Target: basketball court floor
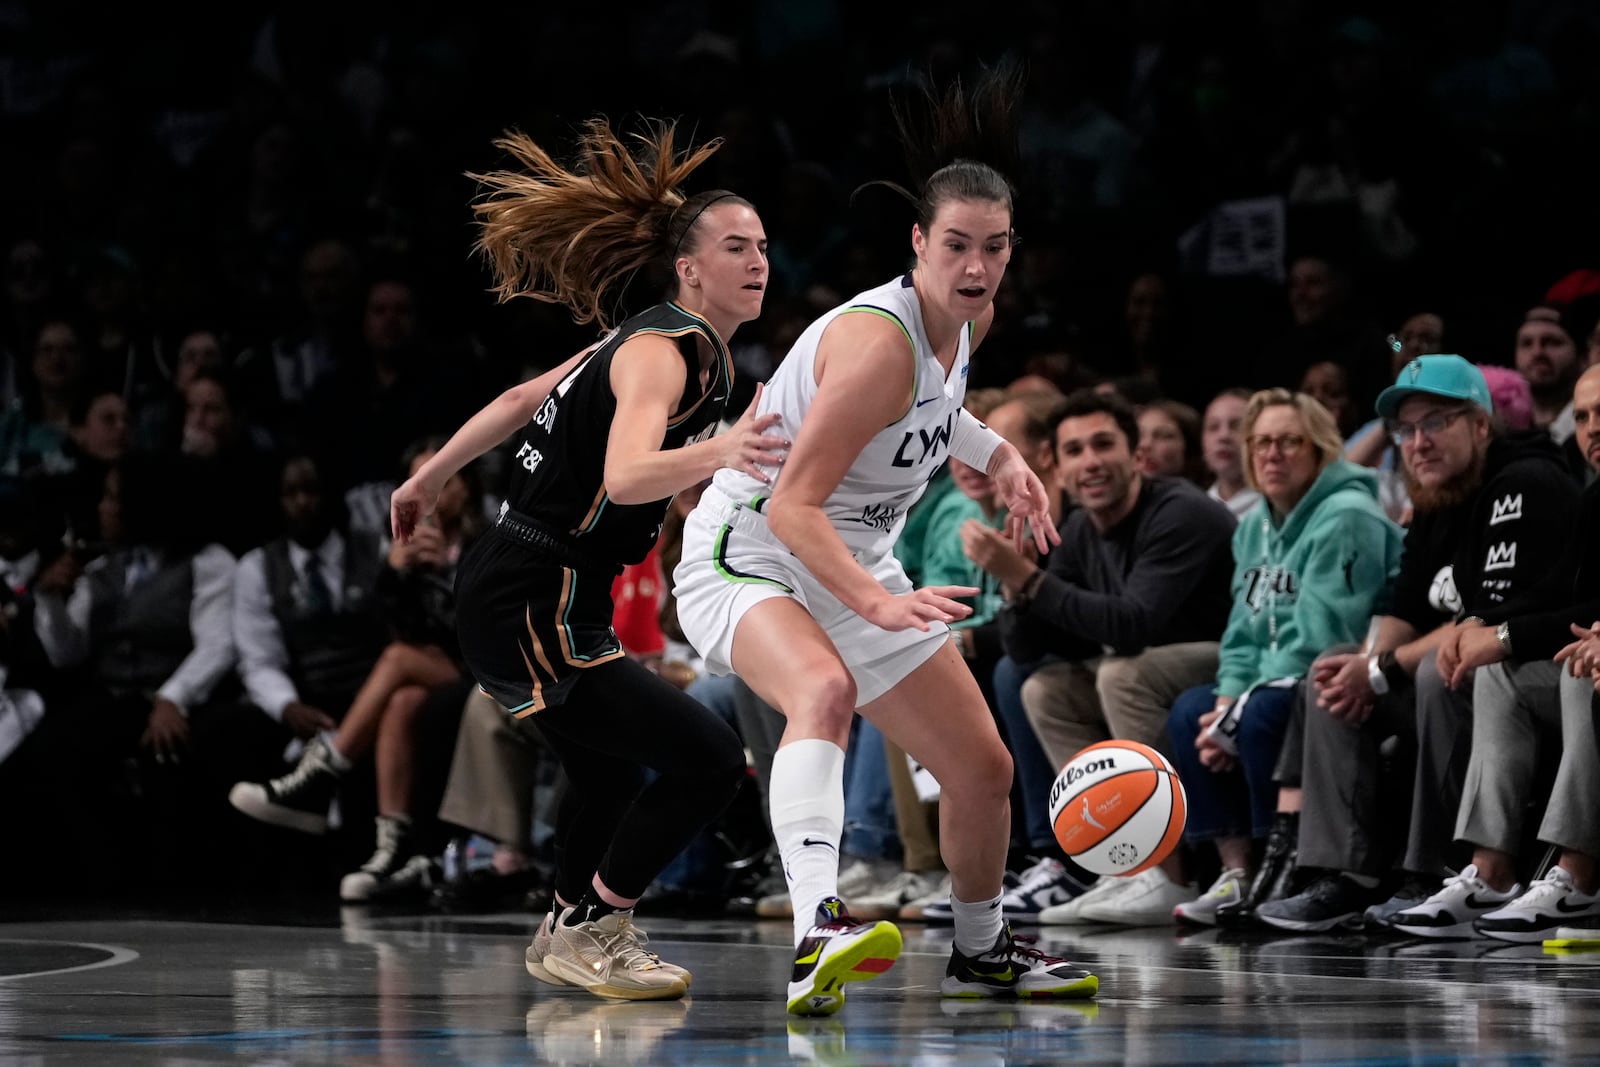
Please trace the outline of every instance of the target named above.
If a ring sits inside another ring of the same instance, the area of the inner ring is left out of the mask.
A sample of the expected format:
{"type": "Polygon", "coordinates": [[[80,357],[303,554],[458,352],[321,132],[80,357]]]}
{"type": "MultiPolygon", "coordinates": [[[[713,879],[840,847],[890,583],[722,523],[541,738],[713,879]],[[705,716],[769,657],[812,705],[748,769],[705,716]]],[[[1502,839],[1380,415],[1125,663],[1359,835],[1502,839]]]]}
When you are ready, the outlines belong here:
{"type": "Polygon", "coordinates": [[[1266,937],[1211,931],[1050,928],[1041,945],[1090,965],[1103,981],[1099,999],[1085,1003],[947,1002],[935,992],[948,955],[948,930],[904,924],[906,953],[881,980],[854,985],[841,1015],[811,1022],[786,1017],[782,995],[791,956],[789,923],[740,919],[680,920],[640,918],[660,953],[696,973],[691,997],[675,1002],[617,1004],[537,983],[525,973],[521,955],[535,924],[528,913],[458,918],[372,915],[358,911],[237,915],[174,906],[140,913],[61,916],[13,911],[0,926],[0,1065],[290,1064],[749,1065],[964,1065],[1261,1063],[1392,1064],[1600,1062],[1600,954],[1557,956],[1535,946],[1378,940],[1355,936],[1266,937]]]}

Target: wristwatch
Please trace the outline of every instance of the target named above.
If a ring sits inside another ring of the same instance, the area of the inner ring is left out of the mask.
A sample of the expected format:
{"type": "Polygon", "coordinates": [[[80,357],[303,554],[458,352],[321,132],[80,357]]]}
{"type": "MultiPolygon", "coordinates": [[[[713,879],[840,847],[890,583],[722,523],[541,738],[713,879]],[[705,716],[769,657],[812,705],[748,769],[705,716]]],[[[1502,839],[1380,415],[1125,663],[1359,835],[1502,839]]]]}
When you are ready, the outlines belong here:
{"type": "Polygon", "coordinates": [[[1387,695],[1390,689],[1388,681],[1385,677],[1379,665],[1378,656],[1374,654],[1367,657],[1367,673],[1370,687],[1374,693],[1379,696],[1387,695]]]}
{"type": "Polygon", "coordinates": [[[1513,651],[1509,627],[1509,620],[1500,623],[1495,631],[1495,635],[1505,656],[1509,658],[1513,656],[1513,651]]]}

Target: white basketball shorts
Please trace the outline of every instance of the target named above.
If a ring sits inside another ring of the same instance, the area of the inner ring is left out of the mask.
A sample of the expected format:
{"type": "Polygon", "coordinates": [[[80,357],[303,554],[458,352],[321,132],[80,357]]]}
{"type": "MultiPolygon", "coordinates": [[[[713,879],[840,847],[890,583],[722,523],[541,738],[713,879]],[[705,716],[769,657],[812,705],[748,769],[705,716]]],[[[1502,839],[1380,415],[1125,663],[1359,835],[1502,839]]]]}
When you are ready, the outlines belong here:
{"type": "MultiPolygon", "coordinates": [[[[681,558],[673,574],[679,622],[689,643],[701,654],[711,674],[732,674],[731,649],[740,620],[753,606],[770,597],[788,597],[803,606],[828,635],[857,684],[857,707],[877,699],[931,657],[950,638],[947,625],[934,621],[928,630],[887,631],[871,623],[836,599],[768,528],[766,518],[755,509],[733,501],[713,486],[708,488],[686,521],[681,558]]],[[[911,582],[892,552],[859,561],[889,592],[898,595],[912,591],[911,582]]]]}

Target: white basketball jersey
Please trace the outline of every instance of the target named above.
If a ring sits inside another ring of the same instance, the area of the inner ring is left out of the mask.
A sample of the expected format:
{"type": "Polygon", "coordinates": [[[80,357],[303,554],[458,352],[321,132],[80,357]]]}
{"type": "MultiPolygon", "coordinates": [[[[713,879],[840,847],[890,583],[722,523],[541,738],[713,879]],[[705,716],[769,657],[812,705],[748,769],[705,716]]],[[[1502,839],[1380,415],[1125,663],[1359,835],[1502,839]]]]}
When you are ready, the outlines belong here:
{"type": "MultiPolygon", "coordinates": [[[[782,420],[770,431],[794,440],[816,394],[815,355],[824,331],[840,314],[877,314],[895,323],[910,341],[915,363],[915,391],[912,406],[898,421],[876,433],[824,504],[824,511],[846,545],[855,553],[874,557],[891,551],[908,513],[948,455],[951,434],[964,400],[970,357],[971,324],[961,332],[958,350],[948,379],[925,335],[919,302],[910,275],[862,293],[819,318],[801,335],[766,386],[758,413],[778,412],[782,420]]],[[[773,490],[742,471],[726,468],[715,474],[714,485],[733,500],[755,507],[773,490]]],[[[848,353],[835,353],[831,359],[848,358],[848,353]]]]}

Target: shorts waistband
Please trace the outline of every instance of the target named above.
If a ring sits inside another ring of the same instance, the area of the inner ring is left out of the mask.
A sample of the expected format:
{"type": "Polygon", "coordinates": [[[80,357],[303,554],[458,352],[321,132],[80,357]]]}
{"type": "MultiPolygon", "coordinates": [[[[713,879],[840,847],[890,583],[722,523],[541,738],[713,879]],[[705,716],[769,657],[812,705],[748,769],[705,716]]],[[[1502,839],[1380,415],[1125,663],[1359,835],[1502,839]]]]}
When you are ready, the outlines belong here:
{"type": "Polygon", "coordinates": [[[503,502],[492,528],[501,534],[537,550],[573,569],[599,570],[619,575],[623,568],[614,561],[601,558],[576,547],[546,525],[531,517],[514,510],[503,502]]]}
{"type": "MultiPolygon", "coordinates": [[[[753,537],[793,555],[793,551],[771,529],[764,509],[770,500],[765,494],[742,500],[734,498],[714,486],[708,488],[702,496],[702,506],[712,506],[716,524],[727,524],[731,529],[753,537]],[[714,499],[706,500],[714,494],[714,499]]],[[[879,557],[874,553],[850,549],[852,557],[865,566],[879,557]]]]}

